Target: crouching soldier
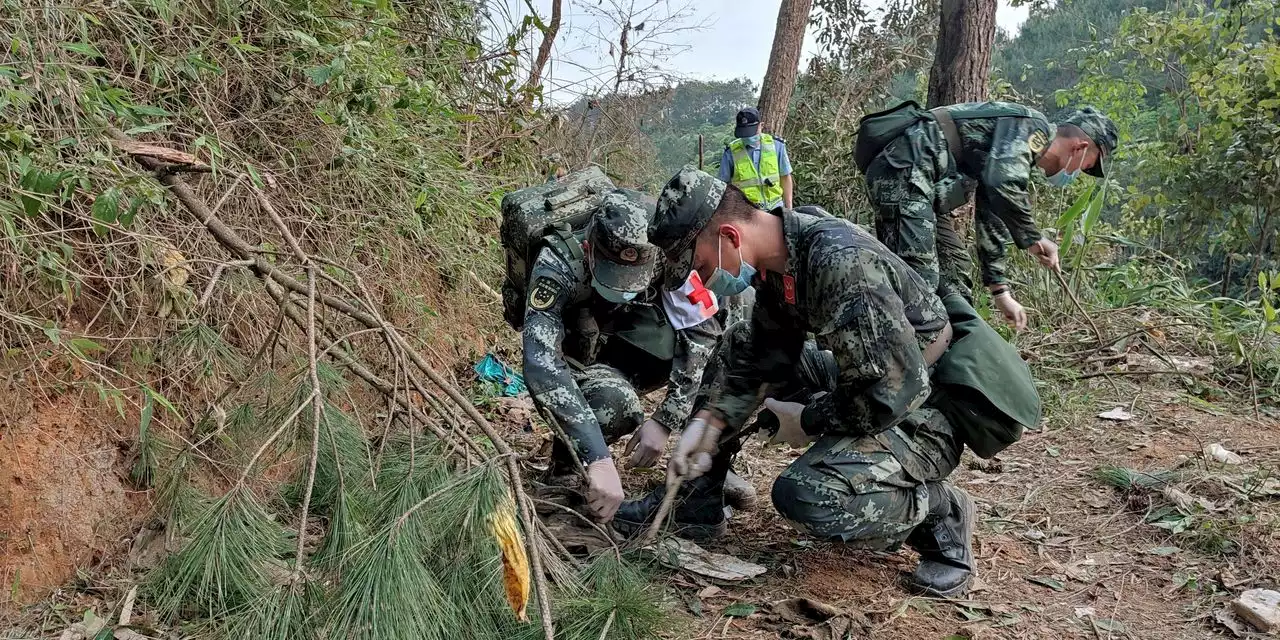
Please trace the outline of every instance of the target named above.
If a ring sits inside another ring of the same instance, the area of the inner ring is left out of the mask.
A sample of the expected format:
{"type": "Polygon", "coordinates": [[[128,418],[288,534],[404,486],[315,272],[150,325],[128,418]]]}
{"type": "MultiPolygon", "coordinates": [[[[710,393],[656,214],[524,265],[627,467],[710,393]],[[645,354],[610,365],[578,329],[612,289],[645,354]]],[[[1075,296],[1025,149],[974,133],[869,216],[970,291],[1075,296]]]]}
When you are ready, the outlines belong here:
{"type": "Polygon", "coordinates": [[[979,319],[960,296],[950,296],[946,305],[916,272],[871,235],[845,220],[784,209],[773,213],[757,209],[737,190],[702,172],[686,169],[671,180],[661,195],[649,236],[671,263],[670,277],[694,270],[711,284],[723,279],[753,284],[757,292],[749,330],[727,355],[725,374],[702,393],[707,401],[682,432],[667,473],[696,484],[696,478],[715,470],[724,450],[737,448],[736,438],[766,390],[794,383],[808,333],[834,358],[834,382],[801,403],[768,398],[763,405],[777,420],[772,440],[808,449],[782,472],[771,487],[774,508],[795,527],[812,535],[875,550],[895,549],[904,542],[920,552],[921,560],[909,583],[919,591],[948,598],[966,591],[974,570],[972,539],[976,516],[974,502],[965,491],[947,481],[967,443],[984,456],[1017,439],[1023,425],[1037,424],[1040,404],[1027,369],[1014,350],[979,319]],[[1008,389],[986,389],[974,366],[998,368],[995,378],[1008,389]],[[984,419],[955,421],[955,414],[977,413],[984,419]],[[949,382],[934,387],[929,374],[934,370],[949,382]],[[951,392],[964,396],[960,402],[950,402],[951,392]]]}

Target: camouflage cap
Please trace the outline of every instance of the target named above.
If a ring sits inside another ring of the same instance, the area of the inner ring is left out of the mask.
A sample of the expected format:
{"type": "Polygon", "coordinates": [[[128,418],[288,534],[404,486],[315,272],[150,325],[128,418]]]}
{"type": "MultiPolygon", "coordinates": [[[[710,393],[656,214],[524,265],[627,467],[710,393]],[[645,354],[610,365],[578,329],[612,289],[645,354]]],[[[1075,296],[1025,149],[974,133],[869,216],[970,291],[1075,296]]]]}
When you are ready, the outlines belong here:
{"type": "Polygon", "coordinates": [[[667,260],[666,275],[668,288],[678,288],[686,279],[692,269],[693,244],[697,236],[711,219],[725,191],[725,184],[716,178],[691,166],[686,166],[665,185],[658,199],[654,217],[648,231],[649,238],[663,253],[667,260]]]}
{"type": "Polygon", "coordinates": [[[587,238],[592,259],[592,274],[597,283],[614,290],[626,293],[639,293],[645,291],[654,276],[659,250],[648,242],[647,230],[653,215],[653,200],[641,192],[624,189],[616,189],[606,194],[587,227],[587,238]]]}
{"type": "Polygon", "coordinates": [[[1095,177],[1105,177],[1103,159],[1109,159],[1118,144],[1118,131],[1113,121],[1092,106],[1085,106],[1068,114],[1059,124],[1067,124],[1075,126],[1082,130],[1098,147],[1101,155],[1096,163],[1084,172],[1095,177]]]}

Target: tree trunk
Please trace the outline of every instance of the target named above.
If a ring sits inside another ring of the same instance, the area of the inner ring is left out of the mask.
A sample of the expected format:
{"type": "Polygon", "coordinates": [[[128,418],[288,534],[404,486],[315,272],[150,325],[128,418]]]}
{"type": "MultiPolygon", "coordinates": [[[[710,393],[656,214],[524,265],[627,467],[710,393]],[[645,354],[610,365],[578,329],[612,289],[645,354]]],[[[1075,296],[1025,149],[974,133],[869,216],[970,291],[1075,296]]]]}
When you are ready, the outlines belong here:
{"type": "Polygon", "coordinates": [[[768,67],[762,85],[758,108],[761,114],[762,130],[777,136],[783,135],[788,113],[788,108],[798,74],[801,50],[813,0],[781,0],[768,67]]]}
{"type": "Polygon", "coordinates": [[[996,30],[997,0],[941,0],[940,25],[934,61],[930,71],[927,103],[929,108],[965,102],[982,101],[987,98],[992,53],[996,30]]]}
{"type": "Polygon", "coordinates": [[[525,92],[524,101],[526,105],[531,104],[533,93],[541,84],[541,77],[543,70],[550,58],[551,52],[561,24],[562,6],[562,0],[552,0],[551,19],[543,33],[543,39],[539,47],[538,53],[531,69],[530,77],[525,85],[525,92]]]}

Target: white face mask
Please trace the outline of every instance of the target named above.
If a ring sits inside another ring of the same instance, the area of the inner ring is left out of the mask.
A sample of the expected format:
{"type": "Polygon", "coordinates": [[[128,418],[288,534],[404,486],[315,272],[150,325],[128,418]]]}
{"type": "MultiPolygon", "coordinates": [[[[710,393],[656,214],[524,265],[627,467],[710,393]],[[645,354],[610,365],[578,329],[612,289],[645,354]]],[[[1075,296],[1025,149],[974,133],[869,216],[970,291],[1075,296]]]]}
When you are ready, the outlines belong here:
{"type": "Polygon", "coordinates": [[[1079,163],[1073,171],[1068,171],[1067,169],[1075,155],[1070,156],[1065,164],[1054,174],[1047,176],[1047,181],[1052,185],[1056,187],[1064,188],[1073,182],[1080,173],[1086,156],[1088,148],[1086,146],[1082,151],[1079,163]]]}

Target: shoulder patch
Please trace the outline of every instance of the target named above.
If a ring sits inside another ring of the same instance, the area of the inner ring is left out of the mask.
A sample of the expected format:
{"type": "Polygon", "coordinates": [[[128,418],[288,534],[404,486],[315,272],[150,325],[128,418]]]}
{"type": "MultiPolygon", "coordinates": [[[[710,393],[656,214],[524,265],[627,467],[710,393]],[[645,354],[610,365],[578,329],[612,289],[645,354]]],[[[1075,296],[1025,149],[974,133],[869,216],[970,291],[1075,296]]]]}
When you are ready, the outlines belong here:
{"type": "Polygon", "coordinates": [[[530,291],[529,300],[529,306],[534,309],[541,311],[550,308],[554,303],[563,290],[562,284],[549,277],[541,276],[536,281],[530,291]]]}
{"type": "Polygon", "coordinates": [[[1033,155],[1039,156],[1044,151],[1047,146],[1048,141],[1045,133],[1037,129],[1031,135],[1028,140],[1028,146],[1033,155]]]}

